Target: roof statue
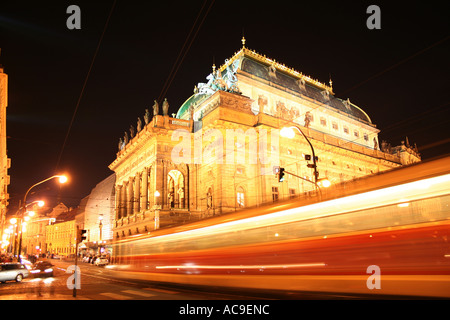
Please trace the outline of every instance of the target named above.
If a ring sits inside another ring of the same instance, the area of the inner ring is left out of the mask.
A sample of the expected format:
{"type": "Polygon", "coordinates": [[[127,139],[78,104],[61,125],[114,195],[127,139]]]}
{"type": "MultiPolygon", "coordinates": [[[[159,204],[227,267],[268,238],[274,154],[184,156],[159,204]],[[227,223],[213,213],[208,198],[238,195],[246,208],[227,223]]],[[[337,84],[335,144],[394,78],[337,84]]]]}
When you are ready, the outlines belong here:
{"type": "Polygon", "coordinates": [[[138,117],[137,124],[137,132],[140,132],[142,128],[142,122],[140,118],[141,117],[138,117]]]}
{"type": "MultiPolygon", "coordinates": [[[[246,40],[242,37],[242,48],[230,58],[226,59],[224,64],[217,68],[213,65],[212,72],[206,77],[207,83],[199,83],[194,88],[194,94],[185,101],[178,110],[176,117],[182,119],[189,119],[189,107],[195,103],[198,107],[209,97],[219,90],[237,94],[242,94],[250,96],[249,92],[241,92],[239,86],[239,81],[244,78],[251,78],[253,82],[269,83],[273,86],[279,88],[285,88],[286,92],[318,102],[325,108],[340,113],[344,114],[355,120],[364,122],[369,125],[373,125],[369,116],[360,108],[354,104],[348,99],[341,99],[334,96],[331,74],[328,83],[321,82],[311,77],[286,66],[283,64],[247,48],[245,44],[246,40]]],[[[286,117],[286,113],[280,112],[276,113],[270,108],[259,108],[261,112],[277,117],[286,117]]],[[[307,118],[306,122],[307,126],[312,120],[307,118]]],[[[285,107],[290,110],[291,106],[287,105],[285,107]]]]}
{"type": "Polygon", "coordinates": [[[163,113],[164,116],[167,116],[168,114],[169,106],[169,102],[168,104],[167,98],[165,98],[162,105],[163,113]]]}
{"type": "MultiPolygon", "coordinates": [[[[241,93],[237,85],[238,80],[236,76],[236,73],[239,66],[239,60],[235,60],[232,64],[231,62],[226,69],[226,73],[224,78],[226,79],[227,90],[228,92],[237,93],[241,93]]],[[[228,61],[228,59],[227,58],[225,61],[226,65],[228,61]]]]}
{"type": "Polygon", "coordinates": [[[154,104],[152,108],[153,108],[153,114],[154,116],[158,115],[159,109],[159,105],[157,101],[155,100],[154,99],[154,104]]]}
{"type": "Polygon", "coordinates": [[[144,120],[145,124],[147,125],[149,123],[150,119],[150,114],[148,109],[145,109],[144,120]]]}

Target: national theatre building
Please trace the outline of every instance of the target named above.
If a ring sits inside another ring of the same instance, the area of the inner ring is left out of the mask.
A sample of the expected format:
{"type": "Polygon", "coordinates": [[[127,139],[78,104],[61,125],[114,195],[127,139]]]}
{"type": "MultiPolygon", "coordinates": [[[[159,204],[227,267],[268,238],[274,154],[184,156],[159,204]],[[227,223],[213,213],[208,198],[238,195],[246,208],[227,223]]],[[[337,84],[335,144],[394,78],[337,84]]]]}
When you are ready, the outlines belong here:
{"type": "Polygon", "coordinates": [[[115,190],[115,217],[113,229],[114,239],[120,239],[150,231],[162,227],[235,211],[239,209],[294,197],[315,190],[312,147],[315,152],[318,178],[327,178],[333,185],[421,160],[417,150],[406,143],[394,148],[378,140],[379,131],[366,113],[352,102],[335,97],[331,84],[322,83],[245,47],[245,38],[242,48],[218,68],[214,66],[204,82],[196,85],[193,94],[179,108],[177,114],[168,115],[169,101],[165,100],[160,107],[156,101],[151,110],[146,110],[143,122],[139,117],[136,127],[131,127],[120,140],[116,159],[108,167],[116,173],[115,190]],[[298,127],[295,136],[287,138],[279,134],[283,127],[298,127]],[[279,182],[275,172],[280,166],[288,172],[283,182],[279,182]]]}

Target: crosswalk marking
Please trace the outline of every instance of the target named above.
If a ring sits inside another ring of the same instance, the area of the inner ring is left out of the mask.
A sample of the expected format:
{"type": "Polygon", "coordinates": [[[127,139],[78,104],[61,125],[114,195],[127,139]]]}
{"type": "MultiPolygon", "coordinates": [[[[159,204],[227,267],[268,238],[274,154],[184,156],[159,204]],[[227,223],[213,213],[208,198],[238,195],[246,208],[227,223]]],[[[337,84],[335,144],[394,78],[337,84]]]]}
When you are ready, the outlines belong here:
{"type": "Polygon", "coordinates": [[[167,293],[172,294],[176,294],[179,292],[173,291],[163,289],[148,287],[150,288],[143,288],[143,290],[156,291],[156,292],[167,293]]]}
{"type": "Polygon", "coordinates": [[[150,297],[155,296],[155,294],[147,293],[148,292],[143,292],[135,290],[122,290],[121,292],[130,294],[137,295],[144,297],[150,297]]]}
{"type": "Polygon", "coordinates": [[[100,293],[100,295],[101,295],[115,299],[122,300],[128,300],[133,299],[133,297],[119,294],[110,292],[106,292],[104,293],[100,293]]]}

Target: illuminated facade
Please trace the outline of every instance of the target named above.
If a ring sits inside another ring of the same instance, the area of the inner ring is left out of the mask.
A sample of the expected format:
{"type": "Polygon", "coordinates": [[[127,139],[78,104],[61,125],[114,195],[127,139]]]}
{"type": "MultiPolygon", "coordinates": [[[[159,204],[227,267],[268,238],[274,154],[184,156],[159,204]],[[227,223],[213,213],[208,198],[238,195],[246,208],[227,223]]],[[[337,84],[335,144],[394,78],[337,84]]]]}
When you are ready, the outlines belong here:
{"type": "Polygon", "coordinates": [[[84,246],[88,249],[92,249],[95,253],[98,249],[99,242],[103,246],[109,245],[110,240],[112,240],[112,226],[114,218],[115,184],[115,175],[113,174],[108,177],[96,185],[86,199],[82,209],[84,218],[79,224],[80,229],[85,229],[87,238],[84,246]]]}
{"type": "Polygon", "coordinates": [[[8,170],[11,165],[11,159],[7,157],[7,149],[6,142],[7,144],[6,133],[6,110],[8,102],[8,75],[4,72],[2,67],[0,65],[0,216],[1,236],[2,238],[0,240],[3,240],[3,230],[5,222],[7,205],[8,205],[9,196],[7,188],[10,182],[10,177],[8,174],[8,170]]]}
{"type": "Polygon", "coordinates": [[[162,105],[163,116],[159,114],[159,106],[154,104],[152,119],[146,112],[143,124],[139,118],[136,132],[133,127],[119,142],[117,157],[109,167],[116,173],[116,205],[113,237],[117,239],[148,232],[157,228],[199,219],[265,203],[294,197],[315,189],[311,160],[305,160],[311,153],[311,148],[304,136],[297,134],[292,140],[278,135],[282,127],[296,126],[308,137],[318,158],[317,163],[319,178],[327,178],[334,184],[383,171],[420,160],[420,156],[409,145],[381,150],[378,140],[379,131],[365,112],[349,101],[336,98],[331,85],[324,84],[244,47],[217,70],[214,65],[206,83],[199,83],[194,90],[194,94],[185,101],[174,117],[169,117],[167,100],[162,105]],[[279,182],[273,171],[282,166],[288,173],[284,182],[279,182]]]}
{"type": "Polygon", "coordinates": [[[53,224],[46,226],[46,249],[48,254],[55,254],[65,256],[67,256],[71,254],[75,254],[76,246],[76,228],[75,219],[67,221],[53,224]]]}

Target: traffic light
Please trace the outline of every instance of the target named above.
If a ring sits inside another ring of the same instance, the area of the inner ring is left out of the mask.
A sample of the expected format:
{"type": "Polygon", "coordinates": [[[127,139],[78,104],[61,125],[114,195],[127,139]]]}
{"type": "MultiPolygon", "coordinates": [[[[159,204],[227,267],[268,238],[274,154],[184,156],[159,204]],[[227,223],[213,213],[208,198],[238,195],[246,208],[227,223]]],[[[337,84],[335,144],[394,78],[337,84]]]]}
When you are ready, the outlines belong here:
{"type": "Polygon", "coordinates": [[[78,229],[77,240],[78,243],[82,242],[82,241],[86,240],[86,236],[87,230],[82,229],[78,229]]]}
{"type": "Polygon", "coordinates": [[[285,169],[280,167],[279,169],[278,176],[278,180],[279,182],[283,182],[284,181],[284,177],[285,173],[284,174],[285,169]]]}
{"type": "MultiPolygon", "coordinates": [[[[309,161],[313,159],[311,155],[307,154],[305,154],[304,157],[306,161],[309,161]]],[[[318,156],[315,156],[315,161],[318,161],[319,160],[318,156]]]]}
{"type": "Polygon", "coordinates": [[[81,230],[80,239],[81,241],[80,242],[84,241],[84,239],[85,241],[87,237],[86,236],[87,230],[83,230],[85,229],[81,230]]]}

